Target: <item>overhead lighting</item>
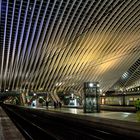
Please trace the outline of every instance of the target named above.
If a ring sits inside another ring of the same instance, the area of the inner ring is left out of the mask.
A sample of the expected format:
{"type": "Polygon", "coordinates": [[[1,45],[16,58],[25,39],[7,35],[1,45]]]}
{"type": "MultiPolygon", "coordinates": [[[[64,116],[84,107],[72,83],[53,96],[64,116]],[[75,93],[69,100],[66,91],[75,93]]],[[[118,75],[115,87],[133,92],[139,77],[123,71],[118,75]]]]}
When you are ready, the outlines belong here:
{"type": "Polygon", "coordinates": [[[89,87],[93,87],[95,85],[93,83],[89,83],[89,87]]]}
{"type": "Polygon", "coordinates": [[[129,74],[130,73],[126,72],[122,75],[122,79],[127,79],[129,74]]]}
{"type": "Polygon", "coordinates": [[[62,85],[62,81],[61,83],[60,81],[59,86],[62,85]]]}
{"type": "Polygon", "coordinates": [[[32,7],[30,5],[29,9],[32,10],[32,7]]]}
{"type": "Polygon", "coordinates": [[[62,84],[62,82],[54,84],[57,86],[61,86],[62,84]]]}

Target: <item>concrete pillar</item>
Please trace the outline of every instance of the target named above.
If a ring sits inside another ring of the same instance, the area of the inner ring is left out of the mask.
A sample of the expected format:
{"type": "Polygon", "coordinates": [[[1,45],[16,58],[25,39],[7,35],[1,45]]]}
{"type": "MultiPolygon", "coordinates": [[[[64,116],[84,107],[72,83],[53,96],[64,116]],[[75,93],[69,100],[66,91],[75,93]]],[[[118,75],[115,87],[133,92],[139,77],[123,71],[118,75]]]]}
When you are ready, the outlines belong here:
{"type": "Polygon", "coordinates": [[[22,104],[25,105],[26,105],[27,101],[26,103],[26,99],[25,92],[22,92],[21,95],[22,104]]]}

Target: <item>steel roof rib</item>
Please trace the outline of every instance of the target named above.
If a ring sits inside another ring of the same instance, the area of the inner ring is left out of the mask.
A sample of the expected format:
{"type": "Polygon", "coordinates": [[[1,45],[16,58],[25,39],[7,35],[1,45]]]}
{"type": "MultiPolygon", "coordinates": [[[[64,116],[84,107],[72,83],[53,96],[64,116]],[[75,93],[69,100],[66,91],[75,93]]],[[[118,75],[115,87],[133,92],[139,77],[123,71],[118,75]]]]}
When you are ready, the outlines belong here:
{"type": "MultiPolygon", "coordinates": [[[[11,20],[12,20],[10,29],[9,46],[8,47],[9,48],[9,51],[11,49],[12,50],[12,47],[11,46],[12,44],[11,44],[11,40],[12,40],[12,34],[13,33],[12,30],[13,30],[13,27],[14,26],[13,23],[14,23],[14,19],[15,17],[14,16],[15,16],[15,5],[16,5],[16,1],[14,1],[13,8],[12,9],[14,9],[12,10],[12,19],[11,20]]],[[[8,84],[8,89],[10,89],[10,81],[11,81],[11,77],[13,77],[11,76],[12,68],[11,68],[12,66],[9,64],[9,72],[7,73],[8,76],[7,77],[8,77],[8,81],[7,81],[8,83],[7,84],[8,84]],[[9,81],[9,82],[8,81],[9,81]],[[8,84],[9,83],[9,84],[8,84]]],[[[8,59],[7,64],[8,65],[9,58],[7,58],[8,59]]],[[[7,67],[8,67],[8,66],[7,67]]]]}
{"type": "MultiPolygon", "coordinates": [[[[80,11],[77,17],[77,18],[74,23],[71,27],[72,28],[74,28],[72,27],[76,25],[74,24],[76,24],[78,19],[84,7],[83,7],[81,11],[81,12],[80,11]]],[[[57,71],[58,68],[56,67],[54,72],[56,73],[55,77],[57,77],[58,74],[57,71]]],[[[71,30],[71,32],[69,31],[67,31],[71,33],[69,33],[69,38],[73,37],[72,36],[72,31],[74,30],[71,30]]],[[[55,78],[54,77],[54,79],[55,79],[55,78]]],[[[52,83],[53,83],[53,82],[52,81],[52,83]]],[[[54,81],[54,83],[55,83],[55,82],[54,81]]],[[[50,86],[51,88],[51,85],[50,86]]],[[[53,86],[54,86],[54,85],[53,84],[53,86]]],[[[53,87],[52,86],[52,88],[53,88],[53,87]]]]}
{"type": "MultiPolygon", "coordinates": [[[[50,52],[50,56],[48,59],[50,60],[47,61],[51,62],[52,59],[51,60],[50,57],[53,58],[52,57],[50,52]]],[[[75,2],[76,1],[74,1],[70,9],[72,9],[73,5],[74,7],[75,2]]],[[[47,77],[45,78],[49,78],[50,73],[47,73],[47,77]]],[[[67,32],[66,28],[63,34],[67,35],[66,34],[66,30],[67,32]]],[[[48,63],[49,65],[45,65],[49,67],[50,66],[50,63],[48,63]]],[[[69,15],[67,15],[66,20],[64,21],[66,21],[69,15]]],[[[45,83],[44,82],[43,87],[45,87],[45,83]]],[[[70,14],[71,10],[67,13],[70,14]]],[[[63,43],[59,44],[62,45],[62,44],[63,43]]],[[[46,75],[42,76],[45,77],[45,76],[46,75]]],[[[69,26],[68,25],[68,27],[69,27],[69,26]]],[[[63,29],[64,31],[64,28],[63,29]]],[[[63,39],[63,41],[64,41],[64,40],[63,39]]],[[[42,82],[43,82],[43,81],[42,80],[42,82]]],[[[46,87],[47,87],[47,86],[46,85],[46,87]]]]}
{"type": "MultiPolygon", "coordinates": [[[[67,72],[67,69],[64,71],[67,72]]],[[[72,45],[71,43],[70,45],[72,45]]],[[[73,48],[75,48],[74,46],[73,48]]],[[[70,53],[69,51],[68,53],[70,53]]],[[[68,66],[67,68],[69,68],[68,66]]],[[[74,49],[74,51],[75,51],[75,50],[74,49]]],[[[72,51],[71,52],[72,54],[72,51]]],[[[67,58],[67,60],[68,60],[68,59],[67,58]]]]}
{"type": "Polygon", "coordinates": [[[0,86],[2,90],[3,75],[4,67],[4,58],[5,54],[4,56],[5,50],[5,46],[6,36],[7,22],[8,8],[8,0],[6,4],[6,8],[5,21],[4,32],[3,45],[2,57],[1,68],[1,81],[0,86]]]}
{"type": "MultiPolygon", "coordinates": [[[[51,14],[49,16],[48,24],[46,24],[46,31],[48,27],[48,26],[51,21],[51,17],[53,12],[54,6],[55,8],[56,0],[54,4],[53,5],[53,6],[51,10],[51,14]]],[[[46,39],[48,39],[44,41],[48,43],[45,43],[48,45],[49,44],[49,40],[51,35],[52,27],[51,27],[50,31],[49,29],[46,39]]],[[[54,21],[55,21],[55,20],[54,19],[54,21]]],[[[54,25],[54,22],[53,23],[54,25]]],[[[45,37],[45,36],[44,35],[44,37],[45,37]]],[[[47,47],[47,46],[46,45],[46,47],[47,47]]]]}
{"type": "MultiPolygon", "coordinates": [[[[52,22],[51,28],[48,34],[50,34],[47,36],[50,40],[49,41],[50,43],[47,44],[50,44],[53,48],[54,38],[53,38],[55,36],[56,33],[55,34],[52,33],[51,35],[51,32],[53,31],[53,28],[56,21],[56,20],[58,13],[62,4],[62,1],[60,2],[59,6],[58,6],[57,13],[55,14],[54,20],[53,20],[53,23],[52,22]],[[51,39],[53,39],[51,40],[51,39]],[[52,40],[53,40],[53,41],[52,40]]],[[[39,63],[39,67],[40,67],[41,63],[39,63]]],[[[33,83],[35,82],[35,79],[33,83]]],[[[57,31],[58,28],[56,30],[57,31]]],[[[58,24],[59,25],[59,23],[58,24]]],[[[42,75],[42,74],[41,75],[42,75]]]]}
{"type": "MultiPolygon", "coordinates": [[[[10,30],[10,34],[8,44],[8,51],[7,56],[6,67],[4,75],[5,78],[8,73],[7,71],[8,71],[9,64],[8,66],[9,62],[10,53],[11,45],[12,31],[13,27],[13,23],[15,8],[15,1],[14,4],[12,12],[12,20],[11,18],[12,22],[11,20],[10,30]]],[[[5,84],[4,85],[4,89],[5,89],[8,81],[6,80],[8,80],[7,78],[4,82],[5,84]]]]}
{"type": "Polygon", "coordinates": [[[19,48],[18,46],[19,50],[18,50],[19,54],[17,56],[17,60],[15,66],[15,72],[18,71],[19,71],[21,75],[22,76],[18,78],[16,82],[16,87],[20,86],[22,84],[19,84],[20,79],[19,81],[19,79],[23,77],[22,74],[23,73],[23,74],[26,72],[23,72],[23,66],[22,63],[24,63],[24,58],[26,61],[30,60],[28,58],[30,53],[31,47],[27,48],[27,44],[29,40],[29,36],[30,34],[32,21],[35,10],[36,0],[35,0],[33,6],[32,10],[31,15],[29,18],[29,25],[27,27],[28,31],[27,32],[25,41],[23,45],[23,47],[22,51],[20,46],[22,45],[23,33],[24,31],[25,33],[24,26],[22,29],[22,36],[19,44],[19,48]],[[19,60],[20,53],[22,55],[21,59],[19,60]],[[29,54],[25,56],[25,52],[26,52],[28,53],[29,54]]]}
{"type": "MultiPolygon", "coordinates": [[[[43,44],[47,29],[45,26],[45,29],[42,34],[41,38],[39,42],[39,45],[37,46],[39,46],[37,51],[36,51],[38,54],[33,67],[32,70],[32,75],[30,76],[29,83],[31,83],[32,83],[33,79],[33,77],[34,79],[36,75],[34,76],[35,71],[37,63],[37,61],[39,61],[40,54],[43,55],[41,51],[41,47],[39,47],[43,45],[43,44]]],[[[42,18],[41,25],[43,25],[43,22],[45,18],[45,15],[47,11],[47,8],[44,13],[43,20],[42,18]]],[[[38,67],[39,69],[42,61],[42,59],[40,59],[40,64],[39,62],[38,67]]],[[[48,26],[47,23],[46,25],[48,26]]],[[[39,28],[41,29],[42,27],[39,28]]],[[[35,53],[34,52],[34,54],[35,54],[35,53]]],[[[36,69],[36,71],[37,71],[37,70],[36,69]]],[[[29,84],[29,85],[30,85],[31,84],[29,84]]],[[[40,31],[41,31],[41,30],[40,30],[40,31]]]]}
{"type": "MultiPolygon", "coordinates": [[[[25,30],[26,20],[27,18],[27,14],[29,6],[29,0],[28,0],[26,9],[25,10],[24,21],[22,27],[22,34],[21,39],[23,39],[23,34],[25,30]]],[[[18,80],[15,76],[15,81],[14,79],[12,88],[13,90],[15,86],[15,82],[19,83],[18,82],[18,80]],[[17,80],[17,81],[16,82],[16,80],[17,80]]],[[[20,76],[19,77],[22,75],[19,70],[19,74],[20,76]]],[[[21,46],[19,46],[20,51],[21,50],[21,46]]],[[[21,45],[20,43],[19,45],[21,45]]]]}
{"type": "MultiPolygon", "coordinates": [[[[39,8],[38,12],[34,25],[33,33],[31,41],[29,45],[29,50],[27,51],[30,51],[26,53],[28,53],[27,58],[25,64],[25,66],[22,71],[23,73],[27,72],[28,61],[29,62],[30,60],[30,65],[29,65],[27,77],[29,77],[29,74],[32,75],[31,69],[33,68],[31,68],[35,60],[34,58],[35,58],[34,54],[35,56],[35,50],[36,52],[38,42],[40,35],[42,27],[42,24],[40,24],[40,27],[36,37],[35,38],[35,33],[37,30],[37,26],[38,22],[41,9],[43,2],[43,0],[42,0],[40,5],[39,8]],[[29,58],[31,55],[31,59],[29,58]]],[[[23,81],[26,79],[26,75],[24,75],[23,79],[20,80],[23,81]]],[[[26,85],[26,83],[29,84],[27,83],[29,82],[25,82],[24,88],[26,85]]],[[[25,51],[24,50],[24,54],[23,56],[25,55],[25,51]]],[[[23,83],[22,84],[23,86],[23,83]]]]}
{"type": "MultiPolygon", "coordinates": [[[[58,71],[60,73],[60,72],[63,73],[63,71],[65,67],[63,67],[63,69],[60,69],[61,71],[58,71]]],[[[59,78],[59,81],[60,81],[60,79],[62,79],[63,77],[65,77],[65,74],[63,74],[63,76],[61,76],[61,78],[59,78]]],[[[64,62],[64,59],[63,59],[63,62],[64,62]]],[[[78,29],[77,27],[76,29],[78,29]]],[[[66,60],[65,63],[66,63],[66,60]]],[[[78,32],[78,30],[77,31],[78,32]]],[[[67,60],[69,60],[67,59],[67,60]]],[[[81,30],[82,31],[82,30],[81,30]]],[[[68,44],[69,44],[69,43],[68,44]]],[[[61,60],[62,61],[62,60],[61,60]]],[[[68,62],[68,61],[67,61],[68,62]]]]}
{"type": "MultiPolygon", "coordinates": [[[[13,72],[14,61],[15,57],[15,53],[17,40],[19,29],[19,25],[21,21],[20,22],[21,18],[20,20],[21,15],[21,11],[23,7],[22,3],[23,5],[23,0],[21,2],[20,9],[18,15],[18,20],[17,24],[16,29],[14,40],[14,44],[12,45],[14,45],[12,55],[12,62],[10,68],[11,66],[11,68],[13,72]]],[[[13,80],[12,83],[15,83],[15,78],[16,78],[14,74],[14,71],[13,73],[13,78],[12,76],[13,80]]],[[[24,26],[22,27],[25,27],[25,20],[23,21],[24,23],[23,24],[24,26]]],[[[14,89],[14,84],[12,84],[12,89],[14,89]]],[[[24,16],[24,20],[26,17],[27,16],[24,16]]],[[[28,2],[27,4],[29,4],[28,2]]],[[[26,11],[26,13],[27,13],[27,12],[26,11]]]]}

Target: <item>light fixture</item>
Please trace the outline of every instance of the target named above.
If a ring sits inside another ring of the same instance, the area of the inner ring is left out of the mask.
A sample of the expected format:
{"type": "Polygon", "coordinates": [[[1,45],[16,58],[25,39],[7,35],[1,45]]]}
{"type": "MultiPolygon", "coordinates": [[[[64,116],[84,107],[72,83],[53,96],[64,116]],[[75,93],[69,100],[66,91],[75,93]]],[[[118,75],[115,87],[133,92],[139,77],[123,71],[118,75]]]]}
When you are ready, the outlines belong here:
{"type": "Polygon", "coordinates": [[[105,93],[101,94],[104,96],[105,96],[105,93]]]}
{"type": "Polygon", "coordinates": [[[89,83],[89,87],[93,87],[95,85],[93,83],[89,83]]]}
{"type": "Polygon", "coordinates": [[[97,83],[97,87],[100,87],[99,83],[98,85],[97,83]]]}

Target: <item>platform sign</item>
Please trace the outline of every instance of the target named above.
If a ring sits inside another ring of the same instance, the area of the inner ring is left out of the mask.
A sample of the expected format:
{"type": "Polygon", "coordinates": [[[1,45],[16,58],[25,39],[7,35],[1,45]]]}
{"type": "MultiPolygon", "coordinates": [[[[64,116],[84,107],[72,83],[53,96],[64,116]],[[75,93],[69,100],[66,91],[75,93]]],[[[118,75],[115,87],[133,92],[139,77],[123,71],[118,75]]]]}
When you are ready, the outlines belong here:
{"type": "Polygon", "coordinates": [[[97,82],[85,82],[84,85],[84,111],[85,113],[100,112],[99,97],[99,83],[97,82]]]}

